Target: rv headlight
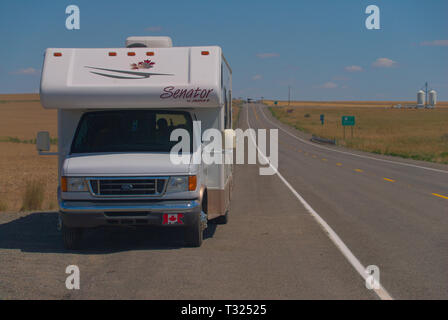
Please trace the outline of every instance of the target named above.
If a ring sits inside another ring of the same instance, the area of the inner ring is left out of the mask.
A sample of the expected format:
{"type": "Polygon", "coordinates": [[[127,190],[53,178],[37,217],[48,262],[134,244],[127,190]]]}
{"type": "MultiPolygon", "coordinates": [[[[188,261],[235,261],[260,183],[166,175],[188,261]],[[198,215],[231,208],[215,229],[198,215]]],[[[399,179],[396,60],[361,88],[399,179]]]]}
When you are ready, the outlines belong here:
{"type": "Polygon", "coordinates": [[[88,191],[87,183],[86,182],[85,178],[73,177],[62,177],[64,178],[61,180],[67,180],[66,181],[65,183],[62,181],[62,182],[61,185],[62,191],[71,192],[83,192],[88,191]],[[64,184],[65,184],[65,191],[64,188],[64,184]]]}
{"type": "Polygon", "coordinates": [[[188,176],[174,176],[170,177],[166,191],[168,193],[179,192],[183,192],[188,191],[188,176]]]}

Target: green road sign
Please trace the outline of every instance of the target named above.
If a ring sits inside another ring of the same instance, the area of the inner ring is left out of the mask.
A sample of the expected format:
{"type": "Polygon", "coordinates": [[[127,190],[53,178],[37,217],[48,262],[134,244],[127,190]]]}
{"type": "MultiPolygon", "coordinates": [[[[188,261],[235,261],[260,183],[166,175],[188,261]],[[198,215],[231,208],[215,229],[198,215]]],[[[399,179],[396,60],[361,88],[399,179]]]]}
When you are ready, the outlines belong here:
{"type": "Polygon", "coordinates": [[[278,101],[274,101],[274,105],[277,105],[278,103],[278,101]]]}
{"type": "Polygon", "coordinates": [[[342,126],[354,126],[355,124],[355,116],[342,116],[342,126]]]}

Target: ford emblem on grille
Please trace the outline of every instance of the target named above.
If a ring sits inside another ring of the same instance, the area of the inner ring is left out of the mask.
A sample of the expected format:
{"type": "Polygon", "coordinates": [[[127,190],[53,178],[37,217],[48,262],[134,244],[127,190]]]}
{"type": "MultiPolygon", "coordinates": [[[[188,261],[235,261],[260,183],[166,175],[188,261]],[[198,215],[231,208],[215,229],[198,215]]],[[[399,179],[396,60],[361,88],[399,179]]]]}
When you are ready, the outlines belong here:
{"type": "Polygon", "coordinates": [[[128,191],[133,190],[133,185],[131,184],[122,184],[121,186],[121,190],[124,191],[128,191]]]}

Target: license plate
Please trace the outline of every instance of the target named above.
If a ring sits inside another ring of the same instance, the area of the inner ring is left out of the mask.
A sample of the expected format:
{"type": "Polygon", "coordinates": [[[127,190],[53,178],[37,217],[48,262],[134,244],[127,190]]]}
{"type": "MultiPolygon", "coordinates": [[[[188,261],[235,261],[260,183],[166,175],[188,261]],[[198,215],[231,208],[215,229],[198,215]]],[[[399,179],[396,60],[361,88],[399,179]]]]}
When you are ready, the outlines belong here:
{"type": "Polygon", "coordinates": [[[183,217],[184,215],[180,213],[169,214],[165,213],[164,215],[163,213],[163,220],[162,224],[183,224],[183,217]]]}

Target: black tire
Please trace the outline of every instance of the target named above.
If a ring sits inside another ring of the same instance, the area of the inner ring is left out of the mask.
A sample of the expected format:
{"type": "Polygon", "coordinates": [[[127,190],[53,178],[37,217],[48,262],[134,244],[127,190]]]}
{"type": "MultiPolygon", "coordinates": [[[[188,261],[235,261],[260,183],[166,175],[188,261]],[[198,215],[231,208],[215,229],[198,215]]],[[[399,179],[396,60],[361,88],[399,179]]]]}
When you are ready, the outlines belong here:
{"type": "Polygon", "coordinates": [[[225,215],[219,216],[219,217],[212,220],[210,221],[213,222],[215,224],[223,225],[228,223],[228,211],[226,211],[225,215]]]}
{"type": "Polygon", "coordinates": [[[72,250],[79,249],[81,248],[82,232],[83,234],[82,229],[78,228],[69,228],[65,226],[62,226],[62,230],[61,230],[63,239],[64,247],[68,250],[72,250]]]}
{"type": "Polygon", "coordinates": [[[203,232],[200,219],[199,214],[198,214],[193,225],[186,228],[185,233],[185,245],[188,247],[200,247],[202,244],[203,240],[203,236],[204,230],[203,232]]]}

